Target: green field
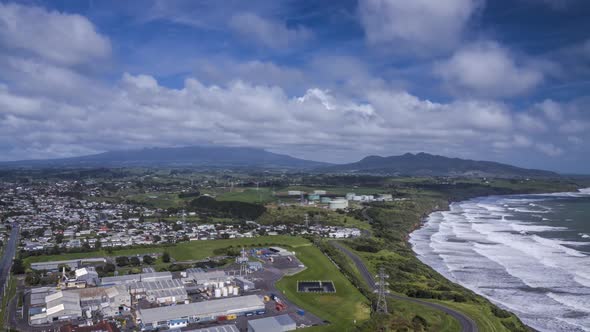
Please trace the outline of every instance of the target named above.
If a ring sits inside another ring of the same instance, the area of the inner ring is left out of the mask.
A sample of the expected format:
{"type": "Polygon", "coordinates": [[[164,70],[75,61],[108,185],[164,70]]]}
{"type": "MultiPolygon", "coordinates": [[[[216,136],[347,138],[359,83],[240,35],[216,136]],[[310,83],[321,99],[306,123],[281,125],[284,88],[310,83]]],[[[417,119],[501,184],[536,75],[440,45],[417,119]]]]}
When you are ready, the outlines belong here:
{"type": "Polygon", "coordinates": [[[290,206],[268,207],[266,212],[256,220],[263,225],[280,224],[304,224],[306,213],[308,216],[310,225],[316,224],[337,226],[350,227],[355,227],[361,229],[370,230],[370,226],[366,221],[358,219],[349,215],[315,207],[300,206],[296,205],[294,206],[290,206]]]}
{"type": "Polygon", "coordinates": [[[314,246],[302,246],[295,249],[297,256],[307,268],[307,269],[295,275],[284,277],[276,284],[277,288],[283,291],[287,298],[298,306],[315,314],[332,324],[325,326],[313,327],[305,330],[314,331],[354,331],[355,322],[359,325],[370,317],[370,305],[368,301],[345,277],[331,261],[314,246]],[[298,280],[333,280],[337,293],[329,294],[298,293],[296,289],[298,280]]]}
{"type": "Polygon", "coordinates": [[[58,255],[34,256],[28,257],[24,260],[26,265],[35,262],[40,262],[75,259],[93,257],[113,257],[126,255],[126,256],[151,253],[160,253],[166,251],[170,253],[171,257],[178,261],[193,260],[198,260],[213,256],[215,255],[213,250],[232,246],[237,247],[242,246],[249,247],[256,246],[283,245],[295,248],[302,246],[309,246],[310,242],[302,237],[282,236],[264,236],[252,238],[247,238],[220,240],[215,240],[184,242],[171,246],[151,247],[114,250],[111,254],[104,250],[79,253],[70,253],[58,255]]]}
{"type": "Polygon", "coordinates": [[[248,188],[244,189],[240,188],[241,189],[236,189],[232,192],[226,192],[216,196],[216,199],[222,201],[238,201],[250,203],[267,203],[272,202],[276,200],[271,189],[267,188],[248,188]]]}

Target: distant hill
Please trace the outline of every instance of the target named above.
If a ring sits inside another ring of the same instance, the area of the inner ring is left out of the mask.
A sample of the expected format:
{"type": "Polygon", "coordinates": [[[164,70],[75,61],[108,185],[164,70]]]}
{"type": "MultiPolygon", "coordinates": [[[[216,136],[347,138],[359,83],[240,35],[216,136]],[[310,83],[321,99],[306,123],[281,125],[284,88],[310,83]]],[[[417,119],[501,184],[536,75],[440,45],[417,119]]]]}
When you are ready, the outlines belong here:
{"type": "Polygon", "coordinates": [[[369,156],[357,162],[348,164],[327,166],[319,169],[317,171],[328,173],[348,173],[369,174],[392,175],[423,176],[467,176],[500,177],[555,177],[560,176],[556,173],[542,170],[526,169],[496,162],[468,160],[421,153],[415,154],[408,153],[398,156],[383,157],[379,156],[369,156]]]}
{"type": "Polygon", "coordinates": [[[153,167],[157,166],[178,167],[229,168],[254,168],[277,169],[310,169],[325,166],[330,164],[300,159],[282,154],[278,154],[255,148],[211,146],[193,146],[189,147],[163,148],[150,148],[131,150],[106,152],[92,155],[68,158],[41,160],[30,160],[7,162],[1,162],[0,167],[153,167]]]}

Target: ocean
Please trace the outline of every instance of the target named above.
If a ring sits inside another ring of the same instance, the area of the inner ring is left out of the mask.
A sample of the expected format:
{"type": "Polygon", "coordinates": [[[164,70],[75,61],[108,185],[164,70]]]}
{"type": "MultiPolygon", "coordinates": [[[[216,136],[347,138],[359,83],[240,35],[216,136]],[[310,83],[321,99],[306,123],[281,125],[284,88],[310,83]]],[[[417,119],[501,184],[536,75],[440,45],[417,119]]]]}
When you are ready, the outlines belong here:
{"type": "Polygon", "coordinates": [[[544,332],[565,332],[590,331],[590,188],[573,193],[562,193],[531,195],[493,196],[479,198],[451,204],[450,211],[435,212],[429,216],[424,226],[411,234],[410,241],[418,258],[449,279],[484,296],[500,306],[517,314],[525,324],[544,332]]]}

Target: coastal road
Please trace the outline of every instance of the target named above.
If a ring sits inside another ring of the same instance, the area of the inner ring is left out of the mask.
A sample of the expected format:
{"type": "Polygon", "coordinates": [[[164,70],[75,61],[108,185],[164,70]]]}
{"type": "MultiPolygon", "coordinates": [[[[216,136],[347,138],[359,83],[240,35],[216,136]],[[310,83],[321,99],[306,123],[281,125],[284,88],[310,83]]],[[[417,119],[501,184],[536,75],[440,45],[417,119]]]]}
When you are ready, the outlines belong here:
{"type": "MultiPolygon", "coordinates": [[[[448,314],[457,320],[461,326],[461,332],[478,332],[478,327],[474,320],[460,312],[440,304],[425,301],[413,298],[392,294],[388,294],[389,297],[396,300],[413,302],[439,310],[448,314]]],[[[336,241],[330,241],[330,244],[341,251],[353,261],[365,281],[373,290],[376,289],[374,277],[360,257],[336,241]]]]}

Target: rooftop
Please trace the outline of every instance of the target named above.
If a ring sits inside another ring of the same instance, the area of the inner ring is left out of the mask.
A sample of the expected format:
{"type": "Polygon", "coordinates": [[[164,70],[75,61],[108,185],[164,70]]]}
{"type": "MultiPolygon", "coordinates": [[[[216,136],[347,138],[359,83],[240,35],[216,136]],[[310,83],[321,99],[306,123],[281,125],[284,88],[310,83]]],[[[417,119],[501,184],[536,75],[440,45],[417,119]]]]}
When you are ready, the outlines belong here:
{"type": "Polygon", "coordinates": [[[164,307],[145,309],[139,310],[138,317],[144,322],[166,321],[183,317],[213,316],[233,313],[251,310],[258,310],[265,307],[261,298],[256,295],[247,295],[249,296],[236,297],[186,304],[164,307]]]}

